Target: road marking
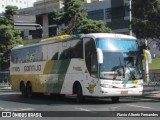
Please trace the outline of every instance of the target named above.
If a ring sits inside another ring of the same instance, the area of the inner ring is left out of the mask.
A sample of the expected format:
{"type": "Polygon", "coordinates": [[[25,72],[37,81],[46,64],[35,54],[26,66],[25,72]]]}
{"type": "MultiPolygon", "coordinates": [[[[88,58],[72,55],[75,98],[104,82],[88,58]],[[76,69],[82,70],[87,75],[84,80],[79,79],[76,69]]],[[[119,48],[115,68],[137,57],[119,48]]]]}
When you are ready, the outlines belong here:
{"type": "Polygon", "coordinates": [[[4,110],[8,111],[32,111],[36,109],[33,108],[8,108],[4,110]]]}
{"type": "Polygon", "coordinates": [[[81,111],[92,111],[84,108],[81,108],[75,107],[75,109],[77,109],[81,111]]]}
{"type": "Polygon", "coordinates": [[[2,107],[0,107],[1,110],[4,110],[4,108],[2,107]]]}
{"type": "Polygon", "coordinates": [[[148,109],[152,109],[154,108],[142,106],[135,105],[127,104],[127,106],[137,107],[142,108],[148,109]]]}
{"type": "Polygon", "coordinates": [[[110,108],[114,110],[121,107],[119,106],[115,107],[112,107],[110,108]]]}

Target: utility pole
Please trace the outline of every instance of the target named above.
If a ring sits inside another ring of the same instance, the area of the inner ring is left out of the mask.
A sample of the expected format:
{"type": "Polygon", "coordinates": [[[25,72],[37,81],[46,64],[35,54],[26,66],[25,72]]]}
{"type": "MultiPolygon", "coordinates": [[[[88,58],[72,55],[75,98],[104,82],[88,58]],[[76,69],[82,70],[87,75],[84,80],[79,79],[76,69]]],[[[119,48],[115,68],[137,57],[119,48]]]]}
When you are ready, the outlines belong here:
{"type": "Polygon", "coordinates": [[[129,26],[129,33],[132,37],[132,27],[131,23],[132,19],[132,0],[129,0],[129,23],[130,21],[129,26]]]}

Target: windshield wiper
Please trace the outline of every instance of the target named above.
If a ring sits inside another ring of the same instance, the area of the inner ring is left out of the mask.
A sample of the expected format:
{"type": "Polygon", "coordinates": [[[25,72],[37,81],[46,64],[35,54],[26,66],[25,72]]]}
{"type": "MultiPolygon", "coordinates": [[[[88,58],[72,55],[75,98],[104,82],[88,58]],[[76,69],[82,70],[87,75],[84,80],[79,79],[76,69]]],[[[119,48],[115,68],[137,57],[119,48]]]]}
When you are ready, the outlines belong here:
{"type": "Polygon", "coordinates": [[[120,68],[122,68],[123,72],[122,70],[122,74],[119,69],[117,69],[117,71],[119,75],[123,75],[123,78],[125,78],[125,69],[123,64],[122,66],[122,62],[120,56],[119,58],[119,62],[120,64],[118,68],[120,68]]]}
{"type": "Polygon", "coordinates": [[[136,79],[136,78],[133,72],[128,65],[127,66],[125,59],[124,61],[125,65],[125,69],[127,67],[131,76],[131,77],[133,80],[136,79]]]}

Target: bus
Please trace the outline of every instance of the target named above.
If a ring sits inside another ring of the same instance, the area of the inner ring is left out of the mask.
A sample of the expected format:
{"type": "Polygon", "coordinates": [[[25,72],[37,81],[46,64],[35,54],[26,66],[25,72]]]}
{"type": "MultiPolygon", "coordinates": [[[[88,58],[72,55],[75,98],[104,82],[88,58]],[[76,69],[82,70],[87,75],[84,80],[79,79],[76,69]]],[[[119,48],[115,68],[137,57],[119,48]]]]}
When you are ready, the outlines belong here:
{"type": "Polygon", "coordinates": [[[12,88],[15,91],[20,91],[22,95],[30,98],[36,93],[65,95],[75,95],[77,102],[82,102],[85,97],[106,97],[111,98],[112,102],[118,102],[120,97],[127,96],[138,96],[142,95],[143,89],[143,63],[142,65],[143,56],[138,48],[137,38],[128,35],[109,33],[91,33],[89,34],[84,34],[71,36],[67,38],[60,37],[60,39],[54,38],[48,41],[45,41],[30,45],[22,46],[13,48],[11,52],[10,73],[12,88]]]}

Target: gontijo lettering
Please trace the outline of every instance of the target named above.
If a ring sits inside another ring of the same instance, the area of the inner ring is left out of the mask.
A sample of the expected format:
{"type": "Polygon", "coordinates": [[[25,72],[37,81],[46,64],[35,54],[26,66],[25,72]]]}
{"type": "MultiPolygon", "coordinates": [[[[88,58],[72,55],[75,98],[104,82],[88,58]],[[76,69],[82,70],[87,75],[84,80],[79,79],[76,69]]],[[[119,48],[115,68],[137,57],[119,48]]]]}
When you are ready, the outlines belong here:
{"type": "Polygon", "coordinates": [[[24,70],[25,72],[30,71],[41,71],[41,65],[30,65],[28,66],[24,66],[24,70]]]}

